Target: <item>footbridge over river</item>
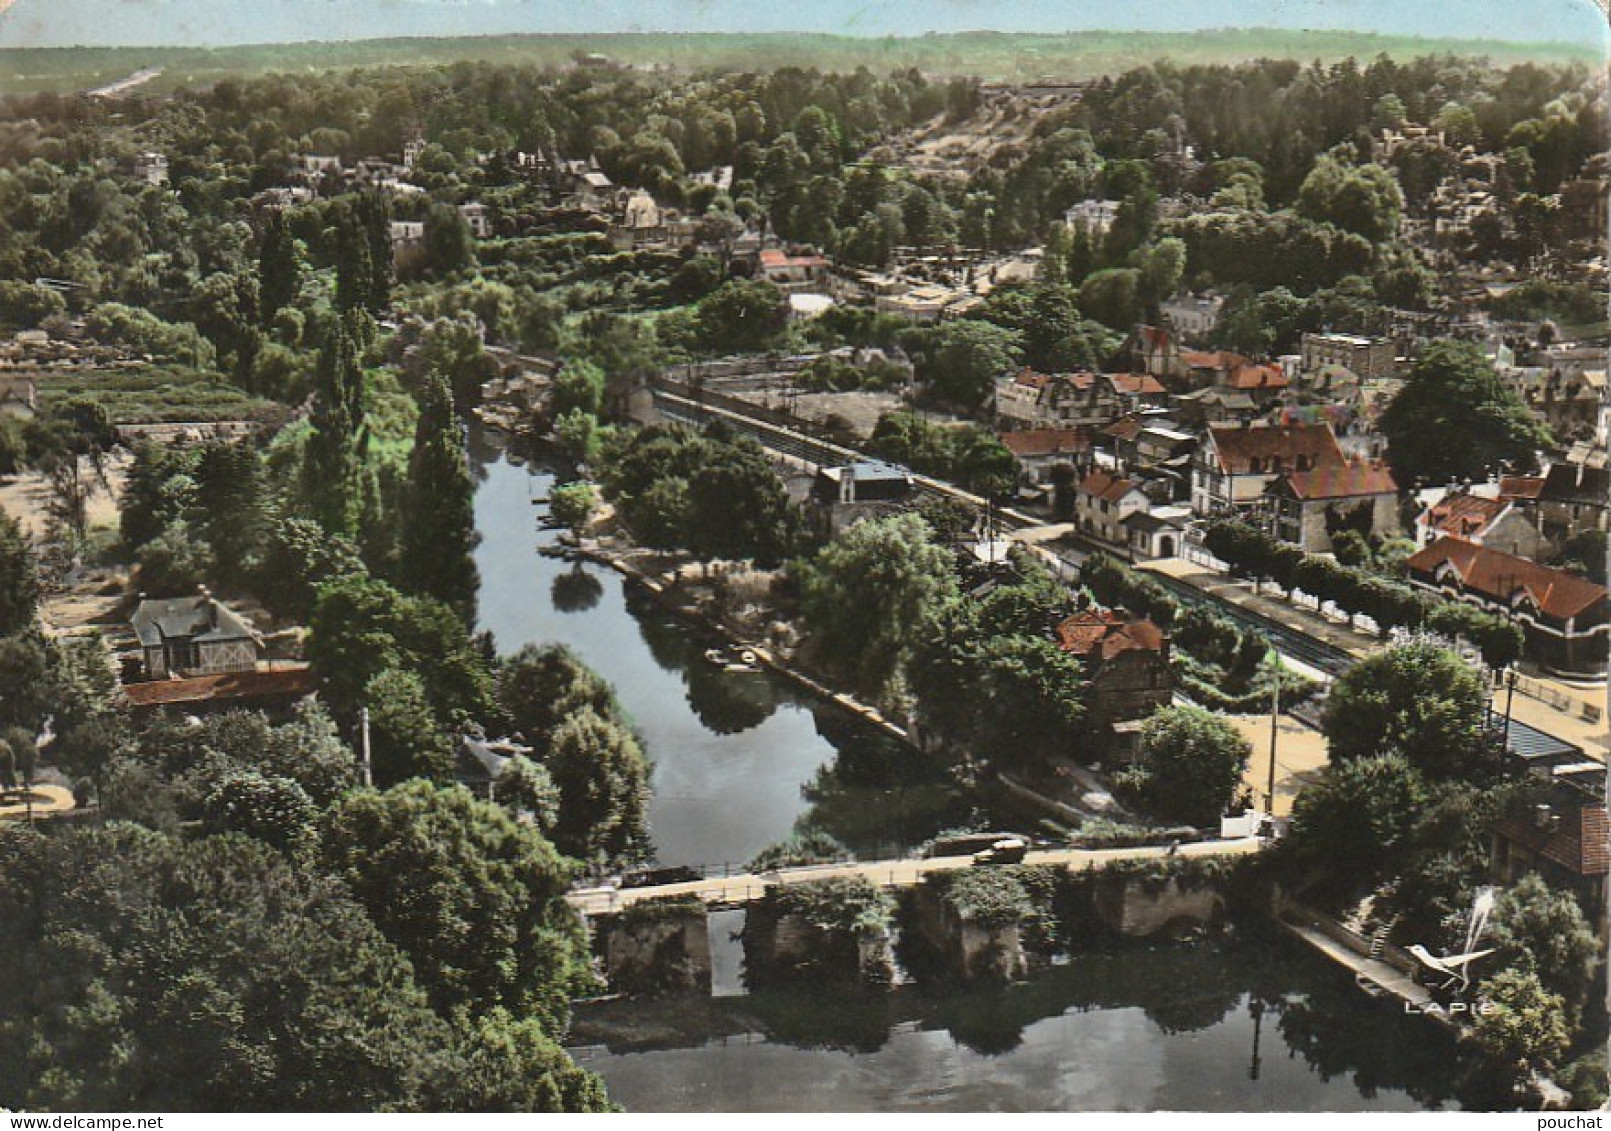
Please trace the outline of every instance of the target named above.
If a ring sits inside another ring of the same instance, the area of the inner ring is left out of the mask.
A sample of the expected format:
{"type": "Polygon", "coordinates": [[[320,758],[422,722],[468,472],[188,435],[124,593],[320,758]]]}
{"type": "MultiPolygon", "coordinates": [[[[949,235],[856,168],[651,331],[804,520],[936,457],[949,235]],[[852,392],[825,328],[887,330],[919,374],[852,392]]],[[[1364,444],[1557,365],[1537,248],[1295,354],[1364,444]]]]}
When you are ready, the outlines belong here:
{"type": "MultiPolygon", "coordinates": [[[[585,916],[609,915],[642,900],[671,896],[695,896],[711,908],[739,907],[761,898],[769,886],[836,878],[862,877],[889,890],[917,886],[928,874],[973,866],[970,855],[925,858],[908,858],[799,867],[763,873],[747,873],[638,888],[592,887],[573,890],[566,898],[585,916]]],[[[1184,856],[1228,856],[1257,852],[1262,842],[1255,837],[1187,843],[1177,847],[1155,846],[1109,849],[1051,848],[1029,851],[1024,864],[1057,866],[1072,871],[1101,869],[1114,862],[1160,858],[1173,854],[1184,856]]]]}

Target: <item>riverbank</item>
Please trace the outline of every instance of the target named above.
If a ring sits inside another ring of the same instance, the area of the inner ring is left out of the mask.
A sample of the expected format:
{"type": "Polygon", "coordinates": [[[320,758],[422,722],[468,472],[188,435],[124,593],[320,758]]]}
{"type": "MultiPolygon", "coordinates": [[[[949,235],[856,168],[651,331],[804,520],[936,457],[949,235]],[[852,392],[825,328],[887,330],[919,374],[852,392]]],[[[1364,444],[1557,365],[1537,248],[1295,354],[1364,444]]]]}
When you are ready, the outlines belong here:
{"type": "Polygon", "coordinates": [[[600,539],[580,539],[572,552],[582,558],[611,568],[652,595],[661,605],[697,627],[715,634],[731,647],[752,653],[762,665],[812,694],[835,705],[885,734],[917,749],[917,744],[907,729],[889,718],[876,708],[846,693],[829,687],[806,673],[763,643],[746,638],[712,614],[676,580],[676,572],[669,581],[665,572],[647,570],[634,561],[632,555],[650,553],[634,548],[609,549],[600,539]]]}

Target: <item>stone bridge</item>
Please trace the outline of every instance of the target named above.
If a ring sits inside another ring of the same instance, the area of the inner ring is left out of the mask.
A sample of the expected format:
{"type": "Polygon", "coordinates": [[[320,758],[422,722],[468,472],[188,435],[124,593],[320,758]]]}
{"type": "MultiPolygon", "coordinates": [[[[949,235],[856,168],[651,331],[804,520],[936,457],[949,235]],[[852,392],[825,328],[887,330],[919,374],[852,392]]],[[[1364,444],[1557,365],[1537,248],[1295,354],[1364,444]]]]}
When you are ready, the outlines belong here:
{"type": "MultiPolygon", "coordinates": [[[[911,858],[800,867],[758,874],[748,873],[640,888],[591,887],[574,890],[566,898],[585,916],[609,915],[639,901],[661,897],[695,895],[709,907],[737,907],[761,898],[769,885],[801,883],[830,878],[862,877],[890,890],[918,885],[929,873],[971,867],[970,855],[927,858],[911,858]]],[[[1028,852],[1024,864],[1057,866],[1069,870],[1101,869],[1111,862],[1165,857],[1172,851],[1166,845],[1111,849],[1052,848],[1028,852]]],[[[1262,844],[1257,837],[1185,843],[1173,850],[1181,856],[1226,856],[1256,852],[1262,844]]]]}

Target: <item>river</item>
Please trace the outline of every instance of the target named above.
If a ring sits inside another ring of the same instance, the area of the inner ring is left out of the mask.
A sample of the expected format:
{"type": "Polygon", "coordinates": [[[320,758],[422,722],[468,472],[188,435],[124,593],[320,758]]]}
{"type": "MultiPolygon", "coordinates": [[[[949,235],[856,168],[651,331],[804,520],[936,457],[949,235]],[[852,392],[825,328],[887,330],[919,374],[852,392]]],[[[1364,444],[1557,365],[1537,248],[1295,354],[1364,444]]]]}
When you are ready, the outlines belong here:
{"type": "MultiPolygon", "coordinates": [[[[633,1111],[862,1110],[874,1111],[1019,1110],[1407,1110],[1457,1105],[1477,1086],[1441,1032],[1363,1001],[1349,982],[1282,940],[1241,940],[1229,945],[1169,946],[1079,957],[1002,991],[931,996],[907,986],[882,995],[746,993],[733,940],[742,912],[712,917],[715,994],[711,999],[613,1003],[579,1008],[572,1040],[573,1055],[604,1078],[614,1099],[633,1111]]],[[[866,858],[908,847],[972,817],[949,782],[894,741],[799,692],[780,676],[721,673],[702,659],[710,640],[637,595],[610,569],[539,555],[556,538],[537,524],[553,475],[512,461],[498,446],[478,437],[471,448],[477,478],[481,623],[505,655],[530,642],[567,644],[612,684],[654,763],[649,827],[660,863],[737,866],[802,823],[827,830],[866,858]]]]}

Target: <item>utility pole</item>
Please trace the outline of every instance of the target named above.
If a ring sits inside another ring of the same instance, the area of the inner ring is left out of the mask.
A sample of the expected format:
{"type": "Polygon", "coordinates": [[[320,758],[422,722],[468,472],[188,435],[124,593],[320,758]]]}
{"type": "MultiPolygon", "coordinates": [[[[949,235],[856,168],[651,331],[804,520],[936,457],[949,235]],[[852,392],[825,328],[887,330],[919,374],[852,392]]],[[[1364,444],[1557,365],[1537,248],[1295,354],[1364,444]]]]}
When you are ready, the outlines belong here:
{"type": "Polygon", "coordinates": [[[371,754],[369,716],[369,709],[365,706],[360,709],[361,737],[361,754],[364,786],[371,788],[374,784],[373,780],[371,754]]]}
{"type": "Polygon", "coordinates": [[[1272,705],[1269,764],[1266,797],[1266,811],[1273,823],[1274,815],[1274,796],[1276,777],[1276,756],[1280,709],[1280,681],[1281,665],[1277,655],[1272,686],[1272,705]]]}

